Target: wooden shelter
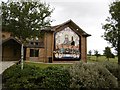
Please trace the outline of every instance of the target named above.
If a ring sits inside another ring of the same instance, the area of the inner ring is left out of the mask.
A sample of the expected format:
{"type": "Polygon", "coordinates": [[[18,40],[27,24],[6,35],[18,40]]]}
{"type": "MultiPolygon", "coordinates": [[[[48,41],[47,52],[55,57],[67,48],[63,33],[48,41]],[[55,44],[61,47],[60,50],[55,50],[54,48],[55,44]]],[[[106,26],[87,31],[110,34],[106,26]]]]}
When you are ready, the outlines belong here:
{"type": "Polygon", "coordinates": [[[10,37],[2,41],[2,61],[16,61],[20,60],[20,59],[21,55],[20,57],[21,53],[20,55],[21,51],[21,42],[14,38],[14,37],[10,37]]]}

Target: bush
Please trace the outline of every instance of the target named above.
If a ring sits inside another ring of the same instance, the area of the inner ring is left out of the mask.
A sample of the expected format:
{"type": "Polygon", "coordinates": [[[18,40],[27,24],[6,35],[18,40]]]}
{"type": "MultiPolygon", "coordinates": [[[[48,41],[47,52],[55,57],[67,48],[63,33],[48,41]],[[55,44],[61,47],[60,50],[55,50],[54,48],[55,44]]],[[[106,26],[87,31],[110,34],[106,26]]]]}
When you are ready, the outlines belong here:
{"type": "Polygon", "coordinates": [[[70,83],[71,81],[70,88],[116,88],[118,85],[117,80],[106,68],[101,65],[97,63],[93,64],[89,64],[80,62],[81,63],[78,63],[74,65],[71,67],[70,68],[69,73],[70,71],[71,78],[70,83]]]}
{"type": "Polygon", "coordinates": [[[42,89],[40,88],[49,89],[61,89],[80,88],[116,88],[118,85],[116,77],[109,73],[114,71],[108,71],[112,69],[111,68],[109,69],[106,63],[107,70],[104,66],[97,63],[93,64],[89,64],[80,62],[80,63],[75,64],[69,68],[59,67],[54,67],[54,66],[43,69],[36,67],[32,65],[30,65],[24,64],[24,68],[22,71],[20,65],[16,65],[12,66],[6,70],[4,71],[3,76],[3,87],[7,87],[9,89],[17,89],[15,90],[22,89],[42,89]]]}
{"type": "Polygon", "coordinates": [[[60,67],[49,67],[45,69],[44,68],[43,72],[45,76],[41,87],[44,88],[48,87],[46,88],[53,88],[51,89],[56,88],[62,88],[66,89],[69,88],[70,84],[70,75],[68,71],[69,70],[64,69],[66,68],[60,67]]]}
{"type": "Polygon", "coordinates": [[[24,64],[24,68],[25,69],[21,70],[21,66],[19,65],[14,65],[9,68],[3,72],[3,77],[2,78],[3,84],[4,86],[2,87],[14,89],[13,88],[15,89],[22,88],[33,88],[37,86],[33,83],[35,82],[30,82],[29,80],[34,77],[36,77],[37,73],[39,69],[40,68],[34,67],[36,66],[31,66],[24,64]]]}
{"type": "Polygon", "coordinates": [[[50,89],[62,88],[66,89],[69,88],[70,82],[69,83],[70,78],[70,74],[69,74],[68,70],[64,69],[66,68],[60,67],[50,67],[43,69],[38,68],[34,66],[26,65],[25,63],[23,71],[22,69],[21,71],[20,65],[15,65],[7,69],[3,74],[3,82],[4,86],[2,87],[7,87],[8,89],[12,88],[10,89],[34,89],[38,88],[36,89],[43,88],[52,88],[50,89]]]}
{"type": "Polygon", "coordinates": [[[118,77],[119,74],[118,73],[120,69],[118,68],[118,64],[109,62],[110,61],[106,61],[102,63],[104,66],[105,67],[116,77],[118,77]]]}

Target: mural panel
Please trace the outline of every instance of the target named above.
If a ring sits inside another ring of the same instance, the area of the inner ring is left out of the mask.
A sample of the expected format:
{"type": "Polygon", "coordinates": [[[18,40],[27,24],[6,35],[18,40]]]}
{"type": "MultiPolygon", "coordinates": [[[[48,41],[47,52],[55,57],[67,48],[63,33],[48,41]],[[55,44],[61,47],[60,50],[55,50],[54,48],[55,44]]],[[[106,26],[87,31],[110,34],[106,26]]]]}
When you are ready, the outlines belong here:
{"type": "Polygon", "coordinates": [[[78,59],[80,57],[79,40],[80,39],[79,36],[68,27],[63,30],[56,33],[55,38],[55,50],[54,54],[55,58],[61,59],[59,58],[64,59],[72,59],[70,58],[74,59],[77,58],[78,59]]]}

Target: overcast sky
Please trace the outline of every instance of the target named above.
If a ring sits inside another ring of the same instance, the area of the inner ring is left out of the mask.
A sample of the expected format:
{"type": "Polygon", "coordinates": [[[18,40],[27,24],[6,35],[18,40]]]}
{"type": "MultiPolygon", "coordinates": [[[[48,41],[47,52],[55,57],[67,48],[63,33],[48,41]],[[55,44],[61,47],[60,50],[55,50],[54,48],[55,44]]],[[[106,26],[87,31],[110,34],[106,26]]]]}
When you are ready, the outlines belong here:
{"type": "Polygon", "coordinates": [[[87,45],[88,49],[87,51],[92,50],[92,51],[97,50],[101,53],[103,53],[103,49],[104,50],[106,46],[110,46],[110,44],[106,43],[108,42],[104,40],[101,36],[103,35],[104,31],[101,24],[106,22],[105,21],[105,20],[109,15],[110,17],[109,12],[109,4],[114,0],[44,0],[45,2],[50,4],[51,6],[51,8],[55,8],[55,9],[52,15],[52,19],[54,20],[52,24],[53,25],[61,24],[61,23],[65,22],[70,19],[74,22],[81,28],[89,34],[93,35],[90,37],[88,37],[87,45]]]}
{"type": "MultiPolygon", "coordinates": [[[[104,23],[105,23],[105,19],[109,16],[109,5],[113,0],[42,0],[49,4],[50,4],[51,8],[53,8],[55,9],[52,14],[52,18],[50,19],[53,19],[52,25],[55,25],[60,24],[67,21],[71,19],[74,22],[82,29],[89,34],[93,35],[92,36],[88,37],[87,41],[87,45],[88,49],[87,51],[92,50],[92,51],[97,50],[101,53],[103,53],[103,51],[106,46],[110,46],[101,36],[103,35],[104,31],[101,24],[104,23]]],[[[6,0],[1,0],[4,1],[8,1],[6,0]]]]}

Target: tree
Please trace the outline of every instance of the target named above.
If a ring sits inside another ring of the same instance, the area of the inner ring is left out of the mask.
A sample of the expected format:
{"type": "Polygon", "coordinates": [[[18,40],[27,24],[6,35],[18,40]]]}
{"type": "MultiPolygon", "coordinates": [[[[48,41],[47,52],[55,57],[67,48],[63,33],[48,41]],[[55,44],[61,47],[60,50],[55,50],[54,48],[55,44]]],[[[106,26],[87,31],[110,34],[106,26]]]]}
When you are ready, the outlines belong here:
{"type": "Polygon", "coordinates": [[[88,59],[90,60],[91,59],[92,51],[90,49],[88,52],[88,59]]]}
{"type": "Polygon", "coordinates": [[[98,61],[98,57],[100,56],[99,52],[96,50],[94,50],[94,53],[96,57],[96,61],[98,61]]]}
{"type": "Polygon", "coordinates": [[[109,62],[109,58],[114,58],[114,56],[111,51],[110,47],[105,47],[104,54],[108,60],[109,62]]]}
{"type": "Polygon", "coordinates": [[[3,2],[2,3],[2,30],[5,31],[11,32],[13,36],[19,38],[17,39],[21,40],[22,44],[21,49],[21,69],[23,69],[23,44],[24,44],[29,40],[32,38],[39,37],[39,36],[43,36],[43,33],[41,33],[41,29],[45,28],[50,26],[50,21],[51,23],[50,17],[53,10],[54,9],[50,9],[50,5],[48,3],[48,5],[44,3],[38,2],[22,2],[24,1],[19,2],[15,2],[11,1],[11,2],[8,1],[7,3],[3,2]]]}
{"type": "Polygon", "coordinates": [[[92,51],[90,49],[88,52],[89,56],[93,55],[92,54],[92,51]]]}
{"type": "Polygon", "coordinates": [[[118,58],[118,64],[120,64],[120,1],[118,0],[116,0],[116,1],[110,4],[109,6],[110,10],[109,8],[110,18],[109,16],[106,20],[107,22],[104,26],[103,24],[103,28],[105,31],[103,36],[105,40],[110,41],[108,42],[112,44],[112,48],[113,46],[117,52],[118,58]]]}

